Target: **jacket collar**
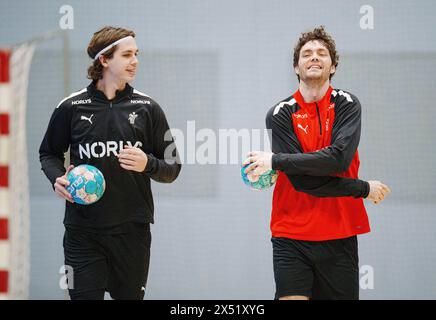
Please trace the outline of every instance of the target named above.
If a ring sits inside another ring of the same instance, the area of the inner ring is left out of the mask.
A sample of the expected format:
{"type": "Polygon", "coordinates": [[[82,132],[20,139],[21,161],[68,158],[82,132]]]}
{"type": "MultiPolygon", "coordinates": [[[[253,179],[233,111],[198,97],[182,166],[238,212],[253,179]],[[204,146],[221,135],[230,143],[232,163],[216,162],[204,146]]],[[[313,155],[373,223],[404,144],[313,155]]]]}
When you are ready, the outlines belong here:
{"type": "Polygon", "coordinates": [[[116,96],[111,100],[108,99],[104,93],[96,88],[96,81],[93,81],[88,85],[87,90],[91,96],[100,99],[110,102],[109,101],[113,102],[118,101],[119,101],[124,98],[130,96],[133,92],[133,87],[131,87],[127,82],[124,89],[120,91],[116,90],[116,96]]]}
{"type": "Polygon", "coordinates": [[[305,102],[300,90],[296,91],[293,96],[297,102],[302,108],[306,108],[307,109],[312,110],[317,106],[322,107],[328,105],[330,102],[330,97],[333,89],[330,85],[326,93],[323,97],[323,98],[315,102],[307,103],[305,102]]]}

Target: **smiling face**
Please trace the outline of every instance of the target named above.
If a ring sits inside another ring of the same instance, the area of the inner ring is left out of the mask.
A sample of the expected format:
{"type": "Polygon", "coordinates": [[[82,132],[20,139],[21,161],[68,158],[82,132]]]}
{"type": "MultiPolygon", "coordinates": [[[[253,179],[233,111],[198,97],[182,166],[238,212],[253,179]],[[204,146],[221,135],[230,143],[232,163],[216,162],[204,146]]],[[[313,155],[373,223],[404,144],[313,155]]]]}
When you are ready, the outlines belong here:
{"type": "Polygon", "coordinates": [[[138,53],[138,49],[134,38],[129,38],[117,44],[116,49],[111,58],[107,58],[103,56],[100,56],[100,61],[104,68],[104,74],[117,81],[118,82],[132,82],[136,76],[136,72],[138,63],[137,55],[138,53]]]}
{"type": "Polygon", "coordinates": [[[294,67],[295,73],[299,76],[300,80],[306,83],[314,81],[319,82],[324,82],[329,80],[331,74],[334,74],[336,70],[335,66],[332,64],[332,60],[328,49],[320,40],[312,40],[303,45],[299,53],[298,64],[294,67]]]}

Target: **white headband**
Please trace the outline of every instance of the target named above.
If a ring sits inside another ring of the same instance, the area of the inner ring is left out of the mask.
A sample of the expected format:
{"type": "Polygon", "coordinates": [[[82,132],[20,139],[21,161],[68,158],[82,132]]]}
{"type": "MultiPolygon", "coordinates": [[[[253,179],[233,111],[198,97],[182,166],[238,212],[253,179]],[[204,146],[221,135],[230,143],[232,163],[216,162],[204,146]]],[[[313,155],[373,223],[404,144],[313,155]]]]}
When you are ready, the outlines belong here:
{"type": "Polygon", "coordinates": [[[116,45],[125,40],[130,38],[134,39],[133,38],[132,36],[127,36],[125,37],[120,39],[111,44],[104,48],[96,54],[94,60],[97,60],[101,54],[102,55],[105,52],[109,50],[116,45]]]}

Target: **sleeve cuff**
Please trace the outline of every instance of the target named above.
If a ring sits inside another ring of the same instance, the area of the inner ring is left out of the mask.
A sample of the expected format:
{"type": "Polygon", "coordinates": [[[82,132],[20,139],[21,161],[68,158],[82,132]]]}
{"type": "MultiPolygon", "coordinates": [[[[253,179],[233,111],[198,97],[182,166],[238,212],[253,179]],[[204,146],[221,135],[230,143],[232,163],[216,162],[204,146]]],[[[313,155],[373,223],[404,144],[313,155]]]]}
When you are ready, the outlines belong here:
{"type": "Polygon", "coordinates": [[[151,154],[146,154],[147,156],[147,163],[145,168],[143,172],[144,174],[149,175],[153,174],[155,166],[156,160],[156,158],[151,154]]]}
{"type": "Polygon", "coordinates": [[[367,181],[363,181],[364,186],[364,190],[362,196],[363,198],[367,198],[369,194],[370,190],[370,187],[368,182],[367,181]]]}
{"type": "Polygon", "coordinates": [[[274,170],[280,170],[279,167],[279,154],[274,154],[272,155],[271,164],[271,168],[274,170]]]}

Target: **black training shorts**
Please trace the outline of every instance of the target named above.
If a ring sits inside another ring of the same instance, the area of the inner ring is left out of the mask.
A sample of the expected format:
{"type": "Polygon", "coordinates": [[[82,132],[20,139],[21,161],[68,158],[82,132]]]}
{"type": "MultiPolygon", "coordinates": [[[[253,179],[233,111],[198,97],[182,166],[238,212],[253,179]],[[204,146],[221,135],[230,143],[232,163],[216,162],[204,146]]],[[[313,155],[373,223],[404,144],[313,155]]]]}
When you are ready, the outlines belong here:
{"type": "Polygon", "coordinates": [[[110,234],[95,233],[74,228],[66,227],[63,244],[64,248],[66,270],[71,274],[67,274],[69,292],[71,299],[90,299],[94,300],[103,299],[105,291],[108,291],[113,299],[143,299],[148,275],[151,241],[150,224],[129,223],[125,225],[120,233],[110,234]]]}
{"type": "Polygon", "coordinates": [[[342,239],[323,241],[307,241],[295,240],[287,238],[272,238],[274,274],[276,285],[276,299],[287,296],[306,296],[312,299],[330,299],[353,300],[359,299],[359,282],[358,249],[357,236],[342,239]]]}

